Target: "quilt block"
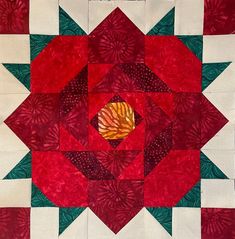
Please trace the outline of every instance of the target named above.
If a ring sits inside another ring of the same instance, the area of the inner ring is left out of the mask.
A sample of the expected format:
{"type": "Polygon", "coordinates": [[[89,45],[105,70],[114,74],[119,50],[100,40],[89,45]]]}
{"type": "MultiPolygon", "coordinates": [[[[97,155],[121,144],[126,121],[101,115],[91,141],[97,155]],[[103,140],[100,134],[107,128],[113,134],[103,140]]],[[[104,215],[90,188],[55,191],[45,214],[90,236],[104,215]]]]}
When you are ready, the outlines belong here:
{"type": "Polygon", "coordinates": [[[91,0],[0,0],[0,198],[0,239],[149,239],[235,239],[235,192],[234,188],[235,166],[234,162],[235,150],[234,138],[235,70],[234,60],[235,44],[235,2],[228,0],[91,0]]]}

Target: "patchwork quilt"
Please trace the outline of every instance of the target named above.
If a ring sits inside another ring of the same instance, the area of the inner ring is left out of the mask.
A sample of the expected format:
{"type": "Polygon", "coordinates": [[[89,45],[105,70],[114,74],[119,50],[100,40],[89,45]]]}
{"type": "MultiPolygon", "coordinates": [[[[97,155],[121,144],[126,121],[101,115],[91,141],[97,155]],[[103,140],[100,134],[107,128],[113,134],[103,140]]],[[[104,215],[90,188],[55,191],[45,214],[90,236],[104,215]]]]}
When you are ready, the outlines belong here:
{"type": "Polygon", "coordinates": [[[0,239],[201,239],[235,239],[235,88],[235,0],[0,0],[0,239]]]}

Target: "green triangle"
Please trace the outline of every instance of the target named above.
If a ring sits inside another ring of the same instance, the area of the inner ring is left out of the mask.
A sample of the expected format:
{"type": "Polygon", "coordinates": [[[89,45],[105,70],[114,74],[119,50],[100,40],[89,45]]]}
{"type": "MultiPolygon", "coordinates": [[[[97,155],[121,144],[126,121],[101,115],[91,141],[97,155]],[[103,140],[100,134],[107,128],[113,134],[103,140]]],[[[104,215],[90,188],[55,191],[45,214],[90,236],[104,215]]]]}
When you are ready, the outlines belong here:
{"type": "Polygon", "coordinates": [[[201,174],[201,178],[206,179],[228,179],[228,178],[213,162],[202,152],[201,151],[200,158],[200,162],[201,174]]]}
{"type": "Polygon", "coordinates": [[[175,8],[173,8],[150,30],[147,34],[148,35],[174,35],[174,24],[175,12],[175,8]]]}
{"type": "Polygon", "coordinates": [[[5,68],[17,78],[29,91],[30,89],[30,64],[3,64],[5,68]]]}
{"type": "Polygon", "coordinates": [[[20,179],[31,178],[31,165],[32,159],[31,152],[28,152],[19,163],[3,178],[5,179],[20,179]]]}
{"type": "Polygon", "coordinates": [[[171,236],[172,234],[172,208],[163,208],[157,207],[153,208],[148,207],[150,208],[146,208],[150,213],[165,229],[171,236]]]}
{"type": "Polygon", "coordinates": [[[200,180],[183,198],[177,203],[176,207],[200,207],[201,203],[201,187],[200,180]]]}
{"type": "Polygon", "coordinates": [[[179,35],[181,36],[176,36],[192,51],[202,62],[202,58],[203,42],[203,37],[198,35],[179,35]]]}
{"type": "Polygon", "coordinates": [[[204,63],[202,67],[202,89],[205,90],[220,74],[229,66],[231,62],[223,62],[219,63],[204,63]]]}
{"type": "Polygon", "coordinates": [[[86,33],[84,31],[71,17],[60,7],[59,10],[59,31],[60,35],[86,35],[86,33]]]}
{"type": "Polygon", "coordinates": [[[54,207],[57,206],[53,204],[40,190],[34,183],[32,183],[32,187],[31,202],[31,206],[34,207],[54,207]]]}
{"type": "Polygon", "coordinates": [[[30,35],[30,54],[31,62],[47,45],[55,36],[56,35],[30,35]]]}
{"type": "Polygon", "coordinates": [[[86,209],[81,207],[82,208],[60,208],[59,211],[59,234],[61,234],[76,218],[86,209]]]}

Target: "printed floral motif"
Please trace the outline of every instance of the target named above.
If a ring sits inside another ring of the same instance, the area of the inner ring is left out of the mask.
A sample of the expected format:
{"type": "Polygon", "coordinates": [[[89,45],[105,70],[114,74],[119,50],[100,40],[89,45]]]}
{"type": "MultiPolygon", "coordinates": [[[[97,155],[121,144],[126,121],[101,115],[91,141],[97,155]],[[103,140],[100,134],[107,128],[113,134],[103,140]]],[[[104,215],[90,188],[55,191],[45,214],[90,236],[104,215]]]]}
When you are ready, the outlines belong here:
{"type": "Polygon", "coordinates": [[[120,180],[114,181],[94,181],[89,183],[89,206],[104,222],[110,228],[116,233],[130,220],[138,213],[143,206],[143,182],[139,181],[120,180]]]}
{"type": "Polygon", "coordinates": [[[0,3],[0,33],[3,34],[24,34],[29,33],[29,0],[10,0],[12,1],[6,0],[1,0],[0,3]]]}
{"type": "Polygon", "coordinates": [[[205,0],[204,3],[204,34],[207,35],[232,34],[235,33],[235,2],[232,0],[205,0]]]}
{"type": "Polygon", "coordinates": [[[123,14],[119,8],[116,8],[104,21],[100,23],[97,27],[89,36],[89,63],[112,63],[135,62],[144,62],[144,36],[132,22],[123,14]]]}
{"type": "Polygon", "coordinates": [[[0,208],[0,239],[4,239],[8,238],[11,239],[15,238],[20,239],[30,239],[30,208],[0,208]]]}
{"type": "Polygon", "coordinates": [[[203,208],[202,211],[202,239],[234,239],[235,237],[235,209],[210,208],[203,208]]]}

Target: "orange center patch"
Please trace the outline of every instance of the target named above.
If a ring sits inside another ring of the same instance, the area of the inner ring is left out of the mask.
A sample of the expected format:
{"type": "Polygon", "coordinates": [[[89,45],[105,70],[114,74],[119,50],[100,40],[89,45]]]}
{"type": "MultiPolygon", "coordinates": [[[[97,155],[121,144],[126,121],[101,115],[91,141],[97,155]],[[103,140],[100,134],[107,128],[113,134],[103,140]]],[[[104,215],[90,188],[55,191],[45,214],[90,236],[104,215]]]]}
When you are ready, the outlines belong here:
{"type": "Polygon", "coordinates": [[[99,133],[106,139],[112,140],[115,139],[122,139],[126,137],[135,127],[134,111],[133,110],[130,105],[125,102],[112,102],[114,103],[109,103],[103,108],[99,111],[98,116],[98,125],[99,133]]]}

